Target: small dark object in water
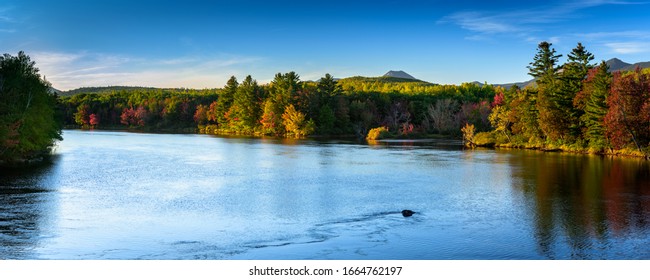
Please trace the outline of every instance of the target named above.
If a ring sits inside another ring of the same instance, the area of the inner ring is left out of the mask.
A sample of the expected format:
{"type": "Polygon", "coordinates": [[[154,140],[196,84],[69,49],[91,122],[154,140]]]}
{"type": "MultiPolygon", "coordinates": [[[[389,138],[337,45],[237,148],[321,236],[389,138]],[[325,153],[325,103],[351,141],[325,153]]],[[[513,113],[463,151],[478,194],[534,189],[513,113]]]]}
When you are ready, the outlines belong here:
{"type": "Polygon", "coordinates": [[[404,217],[408,217],[412,216],[412,215],[417,212],[415,212],[411,210],[402,210],[401,212],[404,217]]]}

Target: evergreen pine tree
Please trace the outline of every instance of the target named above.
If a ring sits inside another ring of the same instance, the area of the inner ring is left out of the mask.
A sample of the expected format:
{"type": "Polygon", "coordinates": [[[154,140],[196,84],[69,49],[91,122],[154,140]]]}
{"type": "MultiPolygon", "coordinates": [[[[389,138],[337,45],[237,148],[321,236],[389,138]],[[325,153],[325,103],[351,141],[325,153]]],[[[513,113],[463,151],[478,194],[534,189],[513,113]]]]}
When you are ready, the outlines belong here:
{"type": "Polygon", "coordinates": [[[612,76],[608,71],[609,67],[603,60],[600,65],[595,69],[591,70],[587,79],[585,82],[583,91],[585,100],[584,113],[581,118],[586,128],[584,138],[589,141],[589,146],[597,148],[601,148],[605,146],[605,129],[603,124],[604,118],[608,111],[607,100],[611,84],[612,76]]]}
{"type": "Polygon", "coordinates": [[[238,87],[234,95],[233,103],[230,110],[231,120],[231,128],[232,128],[239,132],[246,133],[253,133],[257,125],[260,115],[259,97],[260,93],[260,89],[256,81],[255,82],[249,74],[238,87]]]}
{"type": "Polygon", "coordinates": [[[561,125],[560,137],[567,139],[574,139],[580,135],[581,129],[585,125],[580,122],[580,118],[584,112],[572,105],[577,93],[582,90],[583,81],[586,77],[589,70],[593,68],[591,62],[594,58],[593,54],[587,51],[581,43],[576,46],[569,55],[567,63],[563,66],[563,70],[560,77],[561,82],[558,90],[552,98],[553,104],[557,111],[556,119],[561,125]]]}
{"type": "Polygon", "coordinates": [[[528,67],[529,71],[529,75],[533,76],[538,87],[538,91],[536,100],[536,106],[539,113],[539,125],[545,137],[555,140],[561,138],[563,129],[567,125],[557,118],[559,111],[554,100],[558,86],[559,75],[558,73],[559,67],[557,66],[558,60],[561,55],[557,55],[555,49],[551,48],[552,44],[547,42],[541,42],[538,46],[538,51],[534,58],[534,60],[528,67]]]}
{"type": "Polygon", "coordinates": [[[231,78],[227,81],[226,85],[217,100],[216,110],[215,114],[216,114],[217,123],[221,126],[227,125],[229,122],[228,117],[227,119],[226,114],[229,110],[233,102],[235,94],[239,85],[237,80],[235,76],[231,76],[231,78]]]}

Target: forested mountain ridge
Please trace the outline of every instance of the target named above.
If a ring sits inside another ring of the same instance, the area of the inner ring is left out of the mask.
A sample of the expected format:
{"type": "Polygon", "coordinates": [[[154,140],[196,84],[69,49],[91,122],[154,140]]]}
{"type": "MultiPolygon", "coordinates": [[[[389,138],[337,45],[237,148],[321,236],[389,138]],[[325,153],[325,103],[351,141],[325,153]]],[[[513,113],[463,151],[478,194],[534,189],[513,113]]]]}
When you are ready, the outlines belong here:
{"type": "MultiPolygon", "coordinates": [[[[335,81],[339,81],[343,84],[368,83],[382,84],[382,86],[388,83],[416,83],[411,85],[428,86],[434,86],[438,84],[421,80],[416,78],[409,74],[403,71],[390,70],[382,76],[376,77],[355,76],[344,78],[334,78],[335,81]]],[[[52,88],[49,90],[56,93],[60,96],[70,96],[82,93],[91,94],[91,93],[100,94],[106,94],[118,91],[151,90],[166,90],[178,92],[181,91],[201,91],[203,90],[180,88],[162,88],[138,86],[105,86],[101,87],[83,87],[71,90],[62,91],[52,88]]],[[[650,68],[650,61],[646,62],[628,63],[617,58],[613,58],[606,61],[610,72],[623,71],[630,71],[638,67],[642,69],[646,68],[650,68]]],[[[492,84],[492,86],[508,89],[515,85],[521,89],[533,83],[534,79],[525,81],[497,84],[492,84]]],[[[469,82],[483,87],[483,83],[477,81],[469,82]]],[[[316,83],[319,81],[303,81],[306,83],[316,83]]]]}
{"type": "Polygon", "coordinates": [[[611,59],[606,61],[607,66],[608,64],[609,70],[610,72],[621,71],[629,71],[633,70],[638,67],[642,69],[645,68],[650,68],[650,62],[639,62],[632,64],[624,62],[617,58],[613,58],[611,59]]]}
{"type": "Polygon", "coordinates": [[[199,89],[177,88],[161,88],[151,87],[129,86],[105,86],[101,87],[83,87],[71,90],[65,91],[60,91],[52,88],[52,91],[56,91],[59,96],[71,96],[79,94],[108,94],[120,91],[136,92],[137,91],[161,91],[180,92],[185,93],[198,92],[213,91],[216,89],[199,89]]]}

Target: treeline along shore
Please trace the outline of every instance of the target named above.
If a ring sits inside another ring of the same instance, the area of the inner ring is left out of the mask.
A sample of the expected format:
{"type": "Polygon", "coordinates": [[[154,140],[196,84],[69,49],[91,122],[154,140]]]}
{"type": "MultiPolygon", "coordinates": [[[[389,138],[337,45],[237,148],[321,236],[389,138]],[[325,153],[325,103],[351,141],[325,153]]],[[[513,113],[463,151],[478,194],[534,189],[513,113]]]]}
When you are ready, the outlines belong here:
{"type": "MultiPolygon", "coordinates": [[[[45,95],[52,100],[52,113],[46,112],[58,132],[46,134],[55,140],[60,138],[60,126],[88,129],[122,129],[167,132],[171,131],[223,134],[289,137],[324,136],[353,136],[360,139],[377,140],[383,138],[426,138],[439,135],[462,138],[468,147],[483,146],[539,149],[544,150],[648,157],[650,150],[650,68],[610,73],[606,63],[593,64],[594,56],[580,43],[568,54],[564,63],[560,63],[560,57],[548,42],[541,42],[528,70],[535,81],[522,89],[516,86],[508,88],[486,84],[466,83],[459,85],[440,85],[412,79],[389,77],[352,77],[338,80],[328,74],[316,81],[302,81],[296,72],[278,73],[269,84],[260,84],[249,75],[241,81],[232,76],[222,89],[164,89],[137,87],[82,88],[69,92],[45,95]]],[[[28,111],[2,115],[0,139],[2,158],[14,157],[22,152],[8,152],[23,144],[23,134],[37,129],[26,129],[25,115],[40,113],[28,111]]],[[[20,89],[8,87],[6,82],[2,84],[4,108],[9,106],[6,91],[20,97],[20,89]]],[[[49,86],[39,75],[33,63],[22,52],[23,60],[33,68],[34,75],[44,86],[49,86]]],[[[0,81],[8,81],[5,63],[13,57],[5,54],[0,81]]]]}

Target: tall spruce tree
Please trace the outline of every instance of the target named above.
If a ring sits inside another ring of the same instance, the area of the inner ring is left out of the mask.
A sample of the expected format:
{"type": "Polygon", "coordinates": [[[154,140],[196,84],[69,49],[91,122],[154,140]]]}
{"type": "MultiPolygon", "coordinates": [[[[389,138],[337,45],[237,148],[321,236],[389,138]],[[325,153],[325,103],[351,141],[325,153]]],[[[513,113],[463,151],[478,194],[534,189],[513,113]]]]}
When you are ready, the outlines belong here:
{"type": "Polygon", "coordinates": [[[334,128],[334,123],[336,119],[334,110],[331,108],[336,108],[334,102],[336,97],[342,93],[342,86],[328,73],[318,81],[316,92],[317,96],[318,114],[316,118],[320,133],[329,134],[334,128]]]}
{"type": "Polygon", "coordinates": [[[528,67],[529,71],[529,75],[534,76],[538,89],[536,104],[539,114],[539,125],[545,137],[555,140],[561,138],[563,129],[568,125],[557,118],[559,110],[554,99],[558,90],[559,73],[558,60],[561,56],[557,54],[551,43],[545,42],[541,42],[538,46],[536,55],[528,67]]]}
{"type": "Polygon", "coordinates": [[[531,62],[527,68],[529,69],[529,75],[535,78],[537,84],[541,86],[545,86],[554,84],[558,77],[558,69],[559,71],[558,60],[563,55],[556,54],[555,48],[551,48],[552,44],[544,41],[539,43],[537,49],[537,53],[534,57],[533,62],[531,62]]]}
{"type": "Polygon", "coordinates": [[[292,71],[284,74],[277,73],[274,78],[271,84],[271,91],[270,93],[275,102],[281,105],[282,109],[283,108],[293,103],[297,95],[297,92],[300,87],[300,79],[299,75],[292,71]]]}
{"type": "Polygon", "coordinates": [[[332,100],[332,98],[340,94],[342,91],[341,85],[328,73],[323,77],[319,80],[317,87],[317,91],[319,102],[323,105],[329,105],[332,100]]]}
{"type": "Polygon", "coordinates": [[[605,135],[604,118],[608,111],[607,101],[612,81],[612,76],[609,72],[609,68],[605,61],[602,61],[598,67],[589,71],[589,75],[585,81],[581,95],[575,98],[583,97],[583,106],[576,106],[584,108],[584,113],[580,118],[585,127],[584,136],[590,147],[599,148],[603,148],[607,145],[605,135]]]}
{"type": "Polygon", "coordinates": [[[231,128],[242,133],[253,133],[258,123],[260,116],[260,89],[256,81],[255,81],[249,74],[238,87],[235,93],[233,103],[230,110],[231,120],[231,128]]]}
{"type": "Polygon", "coordinates": [[[217,123],[221,126],[228,125],[229,121],[226,115],[232,104],[234,99],[235,94],[239,85],[239,84],[235,76],[231,76],[231,78],[227,81],[226,85],[217,100],[216,113],[215,111],[217,123]]]}
{"type": "Polygon", "coordinates": [[[589,70],[593,68],[591,62],[594,58],[594,55],[587,51],[581,43],[577,45],[568,56],[568,62],[563,66],[560,78],[560,84],[559,89],[552,98],[553,105],[557,109],[556,116],[558,122],[562,125],[559,132],[562,138],[570,140],[580,136],[581,129],[585,126],[581,123],[580,118],[584,112],[578,108],[574,107],[573,104],[576,94],[582,90],[583,81],[587,76],[589,70]]]}

